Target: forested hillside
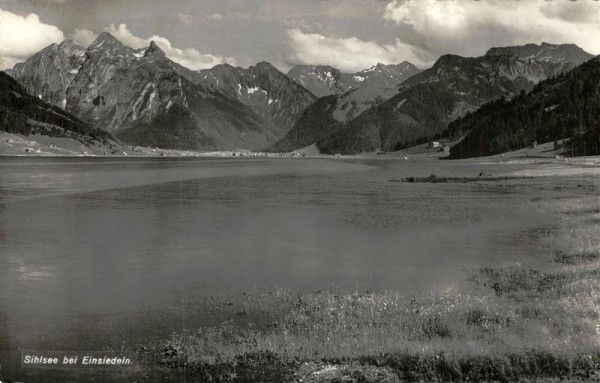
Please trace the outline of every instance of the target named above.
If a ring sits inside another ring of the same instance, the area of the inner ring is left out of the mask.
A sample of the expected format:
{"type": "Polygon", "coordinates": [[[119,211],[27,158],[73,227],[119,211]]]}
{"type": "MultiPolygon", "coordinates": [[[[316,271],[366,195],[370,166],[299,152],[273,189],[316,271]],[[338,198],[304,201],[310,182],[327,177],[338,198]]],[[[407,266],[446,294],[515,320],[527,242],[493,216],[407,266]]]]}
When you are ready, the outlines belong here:
{"type": "Polygon", "coordinates": [[[56,106],[51,105],[31,95],[16,81],[4,72],[0,72],[0,130],[12,133],[26,135],[37,133],[47,135],[61,137],[84,136],[98,140],[111,139],[112,135],[102,130],[93,128],[56,106]]]}
{"type": "Polygon", "coordinates": [[[488,103],[474,113],[470,113],[450,124],[446,132],[447,137],[456,137],[467,135],[461,142],[452,148],[450,154],[450,158],[465,158],[492,155],[527,147],[535,143],[554,142],[559,146],[559,141],[566,138],[570,140],[568,153],[575,155],[591,155],[600,153],[600,59],[595,58],[568,72],[550,78],[537,84],[528,95],[524,92],[510,101],[501,99],[488,103]]]}

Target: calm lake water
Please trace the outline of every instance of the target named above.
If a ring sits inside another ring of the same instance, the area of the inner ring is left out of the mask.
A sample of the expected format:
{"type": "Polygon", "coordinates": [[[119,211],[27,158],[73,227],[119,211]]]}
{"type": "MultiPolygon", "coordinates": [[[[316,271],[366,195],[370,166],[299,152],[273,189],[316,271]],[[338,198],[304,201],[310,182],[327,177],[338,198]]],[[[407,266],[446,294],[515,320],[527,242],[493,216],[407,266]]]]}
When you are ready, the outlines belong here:
{"type": "Polygon", "coordinates": [[[143,307],[157,307],[181,298],[219,293],[237,293],[249,289],[269,290],[277,287],[304,290],[323,288],[425,290],[449,288],[463,280],[466,272],[482,265],[526,259],[539,252],[528,233],[547,224],[547,218],[524,209],[526,201],[517,191],[470,184],[412,184],[387,182],[391,177],[441,175],[477,175],[482,168],[468,162],[340,159],[203,159],[187,160],[163,159],[1,158],[0,163],[0,308],[9,319],[58,316],[74,312],[99,313],[122,312],[143,307]]]}

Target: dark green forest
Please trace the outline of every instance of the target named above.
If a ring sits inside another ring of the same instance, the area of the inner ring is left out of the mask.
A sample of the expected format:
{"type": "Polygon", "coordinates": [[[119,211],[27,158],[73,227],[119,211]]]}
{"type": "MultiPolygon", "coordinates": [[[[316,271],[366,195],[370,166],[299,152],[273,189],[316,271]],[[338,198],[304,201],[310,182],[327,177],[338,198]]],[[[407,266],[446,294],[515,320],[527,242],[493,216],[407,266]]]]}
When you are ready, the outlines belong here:
{"type": "Polygon", "coordinates": [[[576,156],[600,154],[600,59],[595,58],[568,72],[563,73],[538,83],[530,93],[521,92],[520,95],[509,101],[502,98],[488,103],[477,110],[451,123],[444,134],[450,138],[457,138],[465,135],[464,139],[450,150],[450,158],[465,158],[492,155],[528,147],[538,143],[554,142],[557,148],[566,140],[565,154],[576,156]]]}

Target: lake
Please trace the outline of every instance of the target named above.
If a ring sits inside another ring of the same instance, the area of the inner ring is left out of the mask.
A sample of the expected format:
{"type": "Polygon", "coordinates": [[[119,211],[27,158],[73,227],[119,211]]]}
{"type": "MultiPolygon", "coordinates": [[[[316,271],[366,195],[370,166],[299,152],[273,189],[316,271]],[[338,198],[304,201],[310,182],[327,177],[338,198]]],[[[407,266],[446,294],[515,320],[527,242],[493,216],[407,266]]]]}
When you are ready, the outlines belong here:
{"type": "MultiPolygon", "coordinates": [[[[454,162],[425,159],[417,161],[394,159],[198,159],[0,158],[0,303],[5,321],[38,324],[75,313],[121,313],[171,304],[182,298],[278,288],[297,290],[338,289],[380,289],[410,291],[429,291],[451,288],[465,280],[466,273],[481,266],[528,259],[541,251],[531,239],[531,233],[549,224],[549,217],[526,208],[528,197],[517,189],[477,184],[417,184],[388,182],[403,176],[426,176],[477,175],[484,166],[471,161],[454,162]]],[[[486,165],[486,172],[508,173],[526,166],[486,165]]]]}

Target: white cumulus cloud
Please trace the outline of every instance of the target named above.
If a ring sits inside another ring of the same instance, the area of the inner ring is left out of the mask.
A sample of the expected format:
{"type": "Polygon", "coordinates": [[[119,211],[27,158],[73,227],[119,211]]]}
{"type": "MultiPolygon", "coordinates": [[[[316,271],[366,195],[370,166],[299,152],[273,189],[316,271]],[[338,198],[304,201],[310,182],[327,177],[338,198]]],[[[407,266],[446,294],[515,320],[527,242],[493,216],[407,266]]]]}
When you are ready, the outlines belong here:
{"type": "Polygon", "coordinates": [[[23,61],[36,52],[53,43],[60,43],[64,38],[63,32],[54,26],[43,23],[36,14],[30,14],[25,17],[0,9],[0,70],[12,68],[18,62],[23,61]]]}
{"type": "Polygon", "coordinates": [[[171,42],[166,38],[158,35],[154,35],[148,38],[142,38],[132,33],[128,28],[126,24],[120,24],[117,26],[111,24],[104,30],[110,33],[126,45],[136,49],[149,46],[150,42],[154,41],[159,47],[165,51],[167,57],[183,66],[193,70],[211,68],[216,65],[226,63],[236,65],[236,60],[233,58],[203,53],[193,48],[182,49],[173,47],[171,42]]]}
{"type": "Polygon", "coordinates": [[[398,39],[392,44],[380,44],[376,42],[361,40],[355,37],[343,38],[326,36],[315,33],[305,33],[298,28],[287,30],[290,41],[291,52],[288,58],[289,63],[293,65],[301,64],[318,65],[331,65],[343,71],[352,72],[359,71],[370,67],[378,63],[389,64],[397,64],[403,61],[409,61],[418,66],[423,66],[433,59],[425,54],[418,48],[403,43],[398,39]]]}
{"type": "Polygon", "coordinates": [[[584,0],[580,1],[563,1],[529,0],[518,1],[490,0],[481,1],[465,0],[442,1],[438,0],[394,0],[385,6],[384,19],[410,29],[419,37],[412,40],[420,42],[419,47],[435,55],[450,53],[465,55],[480,55],[492,46],[504,46],[546,42],[553,43],[574,43],[591,53],[600,53],[600,11],[600,2],[584,0]]]}

